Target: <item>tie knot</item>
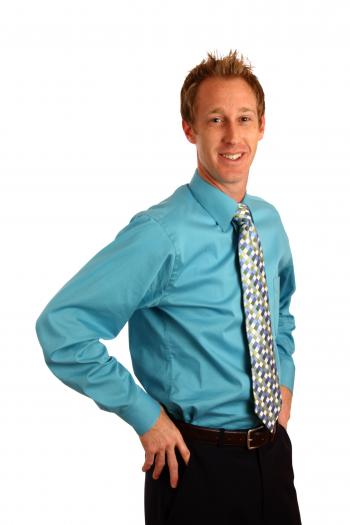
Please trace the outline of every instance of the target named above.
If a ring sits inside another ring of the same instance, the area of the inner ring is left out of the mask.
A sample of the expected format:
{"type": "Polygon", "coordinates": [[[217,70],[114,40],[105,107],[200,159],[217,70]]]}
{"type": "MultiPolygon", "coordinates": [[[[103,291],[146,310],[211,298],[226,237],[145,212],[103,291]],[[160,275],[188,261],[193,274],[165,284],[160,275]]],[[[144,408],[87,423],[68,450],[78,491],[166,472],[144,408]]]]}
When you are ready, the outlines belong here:
{"type": "Polygon", "coordinates": [[[250,211],[247,205],[243,203],[238,203],[238,207],[236,212],[233,217],[233,220],[237,222],[240,226],[244,224],[245,223],[251,223],[252,219],[250,211]]]}

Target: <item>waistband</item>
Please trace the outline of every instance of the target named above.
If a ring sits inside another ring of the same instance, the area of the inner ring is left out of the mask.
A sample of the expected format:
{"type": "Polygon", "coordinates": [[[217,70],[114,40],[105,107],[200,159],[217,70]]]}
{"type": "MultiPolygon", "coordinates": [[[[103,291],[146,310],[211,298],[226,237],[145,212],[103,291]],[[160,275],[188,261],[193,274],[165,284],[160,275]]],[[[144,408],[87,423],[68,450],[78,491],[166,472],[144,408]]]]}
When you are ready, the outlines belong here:
{"type": "Polygon", "coordinates": [[[263,425],[245,430],[232,430],[220,428],[220,429],[194,425],[178,419],[168,412],[170,418],[181,432],[185,438],[192,439],[216,446],[236,446],[245,448],[250,450],[258,448],[266,444],[274,441],[279,423],[277,420],[272,433],[265,425],[263,425]]]}

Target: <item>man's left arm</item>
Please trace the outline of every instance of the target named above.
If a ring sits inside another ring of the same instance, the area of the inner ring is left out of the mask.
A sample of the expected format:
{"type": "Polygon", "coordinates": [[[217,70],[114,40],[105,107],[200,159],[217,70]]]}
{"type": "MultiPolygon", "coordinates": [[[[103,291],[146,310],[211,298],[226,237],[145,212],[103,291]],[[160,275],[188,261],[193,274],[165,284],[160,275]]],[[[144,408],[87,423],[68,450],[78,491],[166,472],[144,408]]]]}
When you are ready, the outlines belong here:
{"type": "Polygon", "coordinates": [[[278,419],[280,424],[287,428],[287,424],[290,417],[295,375],[295,367],[293,357],[295,349],[294,339],[292,333],[295,328],[295,320],[289,309],[292,296],[296,288],[293,261],[288,238],[281,223],[282,227],[284,248],[279,267],[280,284],[279,303],[279,316],[276,343],[279,355],[281,371],[280,372],[280,379],[282,399],[282,407],[278,419]]]}
{"type": "Polygon", "coordinates": [[[283,385],[281,385],[282,403],[282,407],[280,413],[278,417],[278,421],[283,427],[287,428],[288,421],[290,417],[291,408],[292,400],[293,393],[286,387],[283,385]]]}

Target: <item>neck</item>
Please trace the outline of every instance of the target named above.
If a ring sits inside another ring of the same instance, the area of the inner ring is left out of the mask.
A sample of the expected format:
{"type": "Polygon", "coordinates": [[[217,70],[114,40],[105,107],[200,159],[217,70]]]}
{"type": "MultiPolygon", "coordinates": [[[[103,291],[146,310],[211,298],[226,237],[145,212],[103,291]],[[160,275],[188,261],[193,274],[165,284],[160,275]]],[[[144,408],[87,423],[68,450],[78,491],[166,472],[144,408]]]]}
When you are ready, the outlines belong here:
{"type": "Polygon", "coordinates": [[[198,171],[201,177],[209,183],[223,192],[233,199],[238,202],[242,201],[246,193],[246,184],[232,183],[227,183],[221,182],[213,178],[202,166],[198,164],[198,171]]]}

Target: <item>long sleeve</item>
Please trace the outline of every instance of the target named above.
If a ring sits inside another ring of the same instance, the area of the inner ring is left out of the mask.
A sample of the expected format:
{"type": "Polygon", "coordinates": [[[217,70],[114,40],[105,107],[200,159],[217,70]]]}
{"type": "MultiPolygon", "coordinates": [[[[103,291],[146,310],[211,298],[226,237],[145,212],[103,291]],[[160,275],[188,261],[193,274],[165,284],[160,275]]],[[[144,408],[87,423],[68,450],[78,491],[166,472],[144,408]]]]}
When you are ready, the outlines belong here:
{"type": "Polygon", "coordinates": [[[131,374],[114,356],[110,356],[100,338],[107,340],[115,338],[136,309],[151,307],[158,303],[171,277],[175,256],[173,244],[161,225],[148,215],[141,212],[133,217],[128,225],[119,232],[113,241],[102,249],[90,260],[63,286],[42,311],[36,322],[35,329],[48,367],[63,383],[94,400],[101,409],[115,413],[134,428],[140,436],[153,426],[160,414],[160,404],[145,391],[136,384],[131,374]]]}
{"type": "Polygon", "coordinates": [[[284,251],[283,256],[280,262],[279,274],[280,280],[279,303],[279,316],[276,343],[279,354],[281,369],[281,375],[280,379],[281,385],[285,385],[293,393],[295,374],[295,366],[292,354],[294,353],[295,349],[294,339],[292,333],[295,328],[295,320],[290,311],[290,305],[292,296],[296,289],[295,277],[292,256],[287,236],[283,228],[284,244],[284,251]]]}

